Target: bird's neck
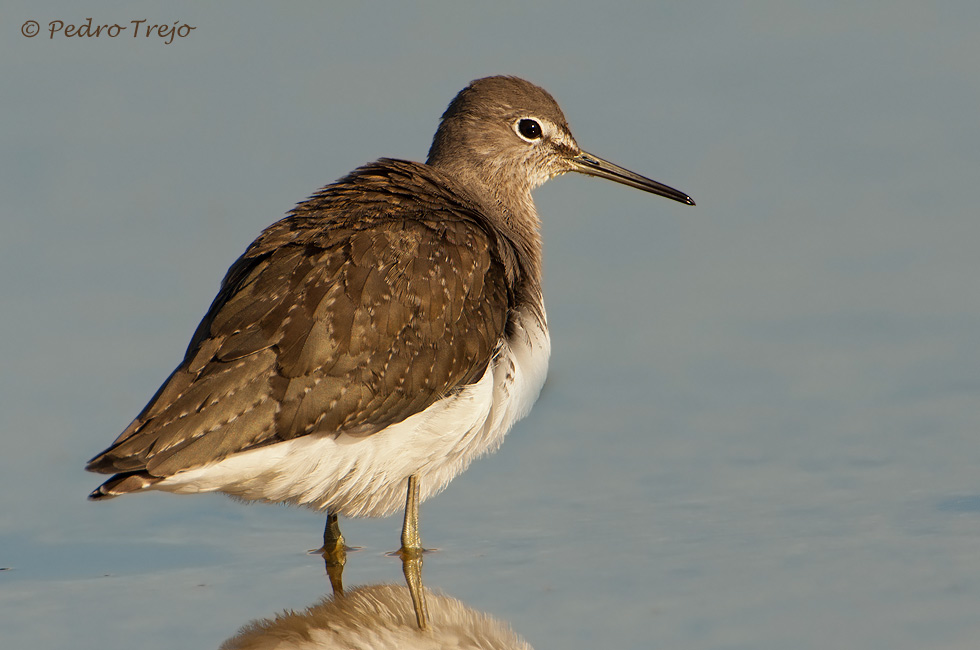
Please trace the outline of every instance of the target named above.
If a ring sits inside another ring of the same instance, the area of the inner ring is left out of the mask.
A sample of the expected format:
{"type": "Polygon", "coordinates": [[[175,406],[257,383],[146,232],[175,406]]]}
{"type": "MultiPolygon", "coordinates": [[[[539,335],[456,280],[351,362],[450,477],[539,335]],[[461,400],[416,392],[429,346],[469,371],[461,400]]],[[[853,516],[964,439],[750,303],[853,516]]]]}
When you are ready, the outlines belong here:
{"type": "Polygon", "coordinates": [[[434,160],[430,159],[429,164],[450,176],[469,192],[484,209],[495,228],[511,242],[518,257],[518,261],[529,289],[540,295],[541,268],[542,258],[541,225],[531,193],[532,187],[526,178],[508,177],[503,170],[492,165],[461,167],[457,165],[442,165],[438,159],[434,160]]]}
{"type": "Polygon", "coordinates": [[[468,187],[478,187],[483,196],[484,203],[493,206],[499,229],[513,244],[521,271],[514,288],[518,307],[527,316],[533,316],[542,328],[547,329],[542,290],[542,253],[541,224],[531,193],[531,186],[520,179],[496,180],[485,176],[472,178],[468,187]],[[499,188],[507,188],[503,193],[499,188]]]}

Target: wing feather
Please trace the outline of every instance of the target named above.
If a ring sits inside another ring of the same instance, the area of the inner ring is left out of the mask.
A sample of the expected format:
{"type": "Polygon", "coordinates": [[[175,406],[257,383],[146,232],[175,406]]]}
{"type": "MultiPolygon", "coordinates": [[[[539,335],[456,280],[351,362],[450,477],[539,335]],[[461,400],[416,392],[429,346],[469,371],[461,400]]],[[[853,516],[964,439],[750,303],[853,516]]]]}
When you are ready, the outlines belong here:
{"type": "Polygon", "coordinates": [[[184,360],[115,443],[89,463],[89,470],[107,473],[142,471],[162,477],[256,447],[311,434],[370,435],[421,410],[450,393],[478,380],[490,363],[504,332],[513,297],[514,269],[507,265],[513,255],[470,205],[439,200],[418,201],[405,191],[383,191],[392,178],[375,178],[381,189],[354,192],[349,186],[368,182],[353,176],[299,205],[292,215],[270,227],[230,269],[215,300],[191,341],[184,360]]]}

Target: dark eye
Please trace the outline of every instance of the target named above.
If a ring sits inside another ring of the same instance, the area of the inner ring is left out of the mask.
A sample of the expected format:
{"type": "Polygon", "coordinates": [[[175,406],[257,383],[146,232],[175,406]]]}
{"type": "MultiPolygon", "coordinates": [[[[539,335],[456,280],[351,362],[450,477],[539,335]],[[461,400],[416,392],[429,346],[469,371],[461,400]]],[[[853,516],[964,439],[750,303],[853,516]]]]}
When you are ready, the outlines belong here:
{"type": "Polygon", "coordinates": [[[524,118],[520,120],[518,124],[518,131],[523,137],[529,140],[535,140],[541,138],[542,134],[542,130],[540,125],[536,120],[524,118]]]}

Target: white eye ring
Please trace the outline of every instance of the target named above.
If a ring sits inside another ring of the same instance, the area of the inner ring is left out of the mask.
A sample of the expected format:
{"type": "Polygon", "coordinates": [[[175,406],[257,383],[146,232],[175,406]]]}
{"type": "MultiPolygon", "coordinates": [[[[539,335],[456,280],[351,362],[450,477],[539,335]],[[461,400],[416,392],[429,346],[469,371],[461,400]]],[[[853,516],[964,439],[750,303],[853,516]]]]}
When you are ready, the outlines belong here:
{"type": "Polygon", "coordinates": [[[539,121],[532,118],[521,118],[514,124],[515,132],[523,139],[528,142],[536,142],[541,140],[543,136],[543,129],[539,121]]]}

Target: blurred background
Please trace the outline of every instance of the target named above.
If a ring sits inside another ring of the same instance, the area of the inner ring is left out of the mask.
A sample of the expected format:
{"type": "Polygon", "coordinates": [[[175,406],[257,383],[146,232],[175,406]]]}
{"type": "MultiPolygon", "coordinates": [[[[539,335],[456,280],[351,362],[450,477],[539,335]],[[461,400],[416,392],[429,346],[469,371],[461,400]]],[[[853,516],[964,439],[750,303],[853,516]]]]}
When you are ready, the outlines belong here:
{"type": "MultiPolygon", "coordinates": [[[[239,504],[222,497],[145,494],[93,505],[84,496],[101,481],[81,468],[128,424],[175,366],[227,268],[259,232],[319,187],[380,156],[424,160],[438,118],[454,94],[472,79],[492,74],[516,74],[544,87],[558,99],[582,148],[693,195],[695,209],[577,174],[552,181],[535,194],[544,223],[546,296],[553,342],[550,378],[535,409],[495,455],[479,461],[421,511],[427,585],[505,622],[537,648],[971,649],[980,637],[980,345],[980,226],[974,193],[980,181],[980,5],[974,2],[516,2],[474,3],[46,2],[7,1],[0,13],[0,369],[0,623],[4,648],[215,648],[250,620],[312,605],[328,591],[321,560],[305,552],[319,545],[324,518],[311,511],[239,504]],[[49,23],[86,24],[128,26],[116,38],[50,37],[49,23]],[[133,21],[144,20],[189,32],[185,37],[133,36],[133,21]]],[[[399,583],[398,519],[343,521],[347,542],[364,548],[348,558],[347,585],[399,583]]]]}

